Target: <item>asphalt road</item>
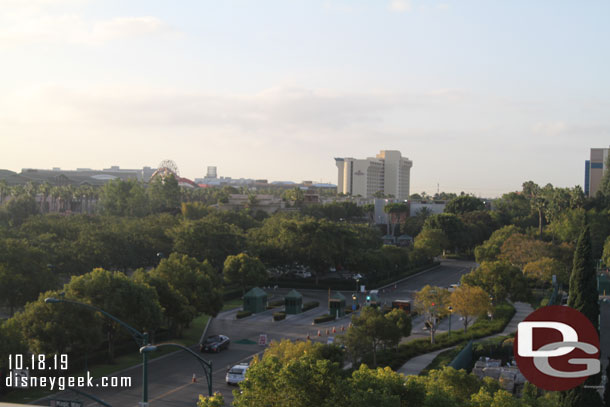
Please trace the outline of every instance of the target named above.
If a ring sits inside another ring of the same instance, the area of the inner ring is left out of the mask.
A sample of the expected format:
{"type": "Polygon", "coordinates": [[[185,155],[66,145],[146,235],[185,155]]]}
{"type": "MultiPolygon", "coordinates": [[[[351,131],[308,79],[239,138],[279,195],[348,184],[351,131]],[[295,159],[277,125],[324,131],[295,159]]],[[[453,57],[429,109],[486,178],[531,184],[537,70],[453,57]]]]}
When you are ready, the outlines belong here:
{"type": "MultiPolygon", "coordinates": [[[[237,387],[225,385],[225,373],[229,367],[242,361],[247,361],[255,354],[262,352],[264,347],[258,345],[259,334],[266,334],[270,340],[280,340],[284,338],[306,340],[309,334],[312,340],[327,341],[326,330],[331,334],[334,327],[340,335],[342,325],[345,329],[349,323],[349,316],[339,320],[313,326],[313,318],[327,312],[328,291],[301,290],[304,302],[315,300],[320,301],[320,306],[301,315],[289,315],[285,321],[272,322],[272,310],[240,320],[234,318],[236,310],[224,312],[211,321],[207,334],[224,334],[230,337],[232,342],[229,349],[218,354],[203,354],[213,365],[213,389],[222,393],[228,404],[233,400],[232,391],[237,387]],[[316,336],[319,329],[321,336],[316,336]]],[[[207,386],[200,363],[187,352],[181,351],[150,361],[148,365],[149,406],[188,407],[195,407],[199,394],[207,394],[207,386]],[[192,382],[193,373],[197,377],[196,382],[192,382]]],[[[380,291],[380,301],[388,303],[396,299],[412,299],[415,292],[428,284],[445,287],[458,282],[461,276],[473,267],[475,263],[456,261],[444,261],[441,266],[410,278],[396,285],[380,291]]],[[[142,396],[142,367],[140,365],[112,375],[131,377],[131,386],[127,388],[106,388],[96,387],[84,390],[115,407],[128,407],[137,406],[142,396]]],[[[52,396],[56,399],[84,401],[83,406],[96,406],[101,405],[68,391],[52,396]]],[[[290,290],[286,289],[268,289],[270,300],[282,297],[290,290]]],[[[351,292],[341,292],[347,299],[347,307],[351,306],[351,292]]],[[[359,294],[359,301],[363,304],[365,294],[359,294]]],[[[38,404],[49,403],[45,400],[38,404]]],[[[414,324],[414,331],[419,328],[414,324]]]]}

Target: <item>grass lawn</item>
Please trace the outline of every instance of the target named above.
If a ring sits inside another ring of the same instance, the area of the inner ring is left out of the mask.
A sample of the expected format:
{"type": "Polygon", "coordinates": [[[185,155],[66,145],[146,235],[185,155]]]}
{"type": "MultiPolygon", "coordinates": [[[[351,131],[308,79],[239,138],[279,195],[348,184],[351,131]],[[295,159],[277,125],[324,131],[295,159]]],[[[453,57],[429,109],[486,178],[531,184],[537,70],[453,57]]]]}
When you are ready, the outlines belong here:
{"type": "Polygon", "coordinates": [[[239,298],[237,298],[224,302],[223,307],[221,311],[225,311],[230,310],[244,306],[243,305],[243,300],[239,298]]]}
{"type": "MultiPolygon", "coordinates": [[[[97,378],[111,374],[116,372],[142,363],[142,356],[137,350],[131,353],[116,357],[114,363],[110,364],[97,364],[88,367],[92,377],[97,378]]],[[[199,343],[200,338],[204,328],[209,318],[207,315],[201,315],[192,321],[191,326],[183,332],[183,338],[167,341],[177,343],[186,346],[190,346],[199,343]]],[[[16,390],[0,398],[1,402],[13,402],[26,403],[58,392],[58,390],[50,391],[37,388],[26,390],[16,390]]],[[[180,349],[173,347],[164,347],[152,353],[149,353],[149,360],[155,359],[180,349]]],[[[76,376],[87,374],[83,371],[75,371],[68,374],[76,376]]],[[[137,347],[134,342],[134,349],[137,347]]]]}
{"type": "Polygon", "coordinates": [[[459,353],[465,345],[464,345],[451,349],[449,349],[438,354],[426,368],[420,372],[420,375],[425,375],[429,373],[429,371],[437,369],[441,369],[449,364],[459,353]]]}

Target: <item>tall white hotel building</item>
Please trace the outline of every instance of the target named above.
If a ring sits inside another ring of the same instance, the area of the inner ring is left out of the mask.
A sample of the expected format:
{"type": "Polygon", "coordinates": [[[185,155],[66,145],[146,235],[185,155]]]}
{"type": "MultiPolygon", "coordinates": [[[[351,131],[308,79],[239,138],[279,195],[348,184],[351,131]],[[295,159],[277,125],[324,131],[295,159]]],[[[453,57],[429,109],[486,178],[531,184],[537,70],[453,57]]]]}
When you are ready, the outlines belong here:
{"type": "Polygon", "coordinates": [[[381,190],[385,195],[393,195],[396,199],[405,200],[409,198],[410,182],[410,170],[413,164],[408,158],[402,156],[400,152],[395,150],[383,150],[373,158],[360,159],[348,158],[335,158],[338,169],[338,179],[337,188],[338,192],[354,196],[359,195],[369,197],[381,190]]]}

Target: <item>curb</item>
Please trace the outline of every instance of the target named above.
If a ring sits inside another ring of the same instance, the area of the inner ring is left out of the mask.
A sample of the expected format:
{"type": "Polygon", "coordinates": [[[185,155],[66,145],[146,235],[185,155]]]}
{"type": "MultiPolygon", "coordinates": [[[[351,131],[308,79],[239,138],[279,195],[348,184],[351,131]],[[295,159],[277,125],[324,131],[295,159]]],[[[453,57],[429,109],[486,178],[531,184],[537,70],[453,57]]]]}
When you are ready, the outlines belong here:
{"type": "Polygon", "coordinates": [[[402,283],[402,282],[412,278],[428,272],[436,269],[442,266],[441,264],[438,265],[428,269],[426,269],[417,273],[403,278],[395,281],[386,285],[378,287],[377,289],[384,289],[388,287],[390,287],[396,284],[402,283]]]}
{"type": "Polygon", "coordinates": [[[204,342],[203,341],[206,335],[208,329],[211,322],[215,317],[211,317],[211,315],[209,319],[208,317],[208,320],[200,338],[199,342],[200,344],[204,342]]]}

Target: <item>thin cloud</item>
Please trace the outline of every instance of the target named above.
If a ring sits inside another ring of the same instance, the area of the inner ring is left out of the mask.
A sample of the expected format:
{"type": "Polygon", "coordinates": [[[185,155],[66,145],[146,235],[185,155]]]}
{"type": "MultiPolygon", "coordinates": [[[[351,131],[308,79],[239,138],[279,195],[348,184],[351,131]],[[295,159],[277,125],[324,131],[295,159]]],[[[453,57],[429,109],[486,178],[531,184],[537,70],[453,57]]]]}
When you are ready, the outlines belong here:
{"type": "Polygon", "coordinates": [[[171,27],[155,16],[117,17],[108,20],[94,21],[84,20],[79,14],[72,12],[65,12],[65,6],[62,12],[49,13],[50,6],[59,6],[82,2],[75,0],[32,0],[21,3],[10,0],[0,16],[0,47],[9,47],[40,43],[47,44],[103,44],[110,41],[158,34],[171,31],[171,27]]]}
{"type": "Polygon", "coordinates": [[[412,5],[410,0],[392,0],[389,5],[389,9],[394,12],[407,12],[412,10],[412,5]]]}

